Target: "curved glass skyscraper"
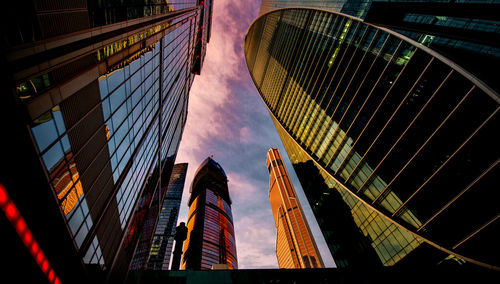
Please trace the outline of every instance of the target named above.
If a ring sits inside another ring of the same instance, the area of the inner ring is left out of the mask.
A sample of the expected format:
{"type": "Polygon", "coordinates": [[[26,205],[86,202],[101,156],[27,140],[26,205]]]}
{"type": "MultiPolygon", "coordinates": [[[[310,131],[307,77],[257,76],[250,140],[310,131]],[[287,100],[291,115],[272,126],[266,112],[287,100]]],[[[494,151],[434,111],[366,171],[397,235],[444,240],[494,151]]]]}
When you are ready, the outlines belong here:
{"type": "Polygon", "coordinates": [[[499,193],[492,188],[500,171],[500,156],[498,131],[500,123],[500,97],[495,91],[459,65],[421,44],[393,31],[365,23],[361,19],[337,12],[305,8],[288,8],[263,11],[250,27],[245,38],[245,55],[248,69],[257,89],[267,106],[338,267],[361,266],[372,263],[386,266],[431,265],[442,263],[470,263],[494,269],[500,269],[498,234],[500,227],[498,204],[499,193]]]}
{"type": "Polygon", "coordinates": [[[184,245],[184,250],[182,264],[182,269],[207,270],[212,269],[212,265],[222,264],[227,265],[227,269],[238,269],[237,261],[236,246],[230,198],[227,183],[227,177],[224,171],[220,165],[209,156],[199,167],[197,170],[191,186],[191,195],[188,202],[189,210],[187,225],[188,231],[188,235],[184,245]]]}

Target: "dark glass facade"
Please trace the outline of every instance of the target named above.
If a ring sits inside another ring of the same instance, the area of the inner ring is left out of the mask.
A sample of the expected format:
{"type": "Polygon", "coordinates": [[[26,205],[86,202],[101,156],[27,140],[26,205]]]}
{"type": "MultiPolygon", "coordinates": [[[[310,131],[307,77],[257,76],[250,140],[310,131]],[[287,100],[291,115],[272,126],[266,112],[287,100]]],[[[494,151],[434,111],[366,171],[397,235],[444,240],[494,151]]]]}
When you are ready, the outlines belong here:
{"type": "MultiPolygon", "coordinates": [[[[155,221],[159,211],[158,207],[168,183],[187,117],[189,91],[204,55],[204,50],[210,31],[211,1],[154,1],[117,4],[112,1],[99,1],[107,11],[103,21],[93,25],[99,13],[94,5],[97,1],[68,1],[58,6],[55,2],[41,1],[28,8],[38,11],[32,27],[41,31],[48,29],[61,30],[59,34],[37,33],[23,29],[18,21],[9,23],[18,26],[23,42],[11,40],[5,55],[5,66],[10,75],[4,79],[10,96],[3,99],[1,108],[17,110],[11,119],[16,120],[22,134],[15,137],[14,152],[28,151],[31,156],[27,162],[34,165],[33,173],[40,173],[38,179],[29,182],[43,185],[49,200],[32,210],[53,210],[66,241],[58,246],[47,241],[47,247],[60,250],[51,262],[57,271],[57,263],[64,261],[65,254],[79,263],[81,271],[70,276],[61,275],[61,280],[76,283],[85,270],[102,280],[117,281],[125,276],[143,228],[149,227],[152,234],[155,222],[148,225],[150,214],[155,221]],[[85,14],[90,25],[65,29],[67,13],[73,11],[76,23],[80,12],[85,14]],[[49,14],[45,10],[51,10],[53,18],[43,21],[49,14]],[[32,33],[33,37],[26,37],[23,32],[32,33]]],[[[22,183],[12,186],[12,181],[17,174],[13,170],[2,173],[2,180],[14,192],[22,183]]],[[[22,209],[24,202],[22,197],[16,197],[22,209]]],[[[52,216],[43,222],[56,222],[52,216]]],[[[43,238],[44,231],[34,231],[43,238]]],[[[5,40],[12,34],[6,33],[5,40]]],[[[43,214],[32,219],[42,218],[43,214]]]]}
{"type": "Polygon", "coordinates": [[[214,264],[225,264],[230,269],[238,269],[235,237],[231,207],[231,201],[228,190],[226,174],[220,165],[210,157],[201,164],[196,173],[191,186],[191,195],[188,203],[189,207],[188,222],[187,220],[188,235],[184,245],[184,250],[182,262],[182,269],[207,270],[211,269],[214,264]]]}
{"type": "Polygon", "coordinates": [[[500,64],[500,20],[498,16],[500,12],[500,0],[463,0],[459,1],[441,0],[434,1],[428,0],[334,0],[262,0],[260,15],[277,8],[296,7],[307,7],[342,13],[362,19],[366,22],[388,28],[407,36],[447,57],[487,84],[497,92],[500,92],[500,85],[497,79],[497,72],[493,72],[500,64]]]}
{"type": "Polygon", "coordinates": [[[250,26],[245,39],[245,55],[250,74],[269,111],[296,171],[338,266],[347,267],[365,263],[368,259],[386,266],[423,265],[457,262],[498,269],[500,265],[496,256],[500,248],[495,240],[498,236],[499,226],[496,200],[499,194],[490,188],[499,169],[498,139],[495,134],[499,124],[499,95],[475,77],[448,59],[408,38],[386,29],[381,29],[346,15],[319,10],[291,8],[273,11],[262,15],[250,26]],[[328,216],[340,208],[329,209],[329,202],[337,202],[341,196],[347,212],[337,219],[328,216]]]}
{"type": "Polygon", "coordinates": [[[149,258],[147,266],[148,269],[159,270],[169,270],[170,258],[173,249],[174,235],[176,227],[182,195],[184,188],[185,181],[188,165],[187,163],[183,163],[174,165],[171,176],[158,220],[152,242],[151,248],[148,254],[149,258]]]}

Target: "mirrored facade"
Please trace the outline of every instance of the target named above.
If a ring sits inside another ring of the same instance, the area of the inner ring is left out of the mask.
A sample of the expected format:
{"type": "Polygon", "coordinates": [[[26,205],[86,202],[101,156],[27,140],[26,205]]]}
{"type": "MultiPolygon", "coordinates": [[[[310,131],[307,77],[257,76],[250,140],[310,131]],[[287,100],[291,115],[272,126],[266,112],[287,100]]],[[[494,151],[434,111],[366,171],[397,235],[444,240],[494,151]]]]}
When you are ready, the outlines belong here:
{"type": "Polygon", "coordinates": [[[211,270],[213,265],[222,264],[227,265],[228,269],[238,269],[235,235],[231,207],[231,200],[229,194],[226,174],[220,165],[209,156],[199,167],[197,170],[191,186],[191,195],[188,203],[189,211],[187,224],[188,232],[187,238],[184,244],[184,249],[182,261],[182,269],[207,270],[211,270]]]}
{"type": "Polygon", "coordinates": [[[500,89],[495,70],[500,63],[500,20],[498,16],[500,12],[500,0],[462,0],[458,1],[442,0],[373,0],[262,0],[259,16],[276,8],[301,7],[307,7],[346,14],[362,19],[366,22],[391,29],[408,37],[428,47],[452,60],[494,89],[498,93],[500,89]]]}
{"type": "Polygon", "coordinates": [[[312,233],[295,191],[289,177],[281,156],[277,149],[272,148],[268,151],[267,158],[267,166],[270,174],[269,197],[277,231],[276,244],[276,254],[278,261],[279,268],[324,268],[323,262],[312,233]]]}
{"type": "MultiPolygon", "coordinates": [[[[10,22],[21,30],[19,35],[6,33],[5,38],[11,47],[6,54],[7,65],[11,67],[12,105],[21,109],[17,119],[26,122],[32,144],[38,157],[35,161],[47,178],[37,183],[49,185],[60,209],[64,226],[71,239],[64,250],[72,253],[93,273],[108,280],[118,280],[125,276],[142,232],[147,226],[152,236],[163,197],[168,183],[187,117],[189,91],[196,74],[200,73],[211,28],[211,1],[151,1],[120,4],[112,1],[66,1],[64,7],[46,2],[35,4],[32,30],[17,22],[10,22]],[[86,22],[77,22],[80,18],[75,13],[73,25],[62,21],[72,9],[77,9],[86,22]],[[53,12],[54,18],[45,18],[47,9],[53,12]],[[57,26],[59,34],[50,33],[57,26]],[[33,37],[21,37],[31,32],[33,37]]],[[[22,17],[29,18],[33,14],[27,13],[22,17]]]]}
{"type": "Polygon", "coordinates": [[[499,264],[493,251],[498,252],[498,218],[495,201],[484,196],[498,196],[490,187],[499,168],[498,139],[493,138],[499,123],[499,97],[497,93],[450,60],[406,37],[386,29],[381,29],[344,14],[303,8],[289,8],[269,12],[256,19],[247,32],[245,40],[245,53],[247,65],[255,86],[266,104],[323,232],[338,267],[347,267],[365,263],[360,258],[374,259],[382,265],[432,265],[440,263],[472,263],[481,267],[498,268],[499,264]],[[337,219],[329,216],[328,203],[338,201],[340,196],[350,215],[344,214],[337,219]],[[320,185],[318,189],[310,188],[313,184],[320,185]],[[314,173],[310,178],[305,172],[314,173]]]}
{"type": "Polygon", "coordinates": [[[173,249],[174,235],[176,227],[182,195],[184,187],[188,164],[186,163],[174,165],[171,176],[158,220],[153,238],[153,240],[149,254],[149,258],[147,268],[155,270],[168,270],[169,268],[171,254],[173,249]]]}

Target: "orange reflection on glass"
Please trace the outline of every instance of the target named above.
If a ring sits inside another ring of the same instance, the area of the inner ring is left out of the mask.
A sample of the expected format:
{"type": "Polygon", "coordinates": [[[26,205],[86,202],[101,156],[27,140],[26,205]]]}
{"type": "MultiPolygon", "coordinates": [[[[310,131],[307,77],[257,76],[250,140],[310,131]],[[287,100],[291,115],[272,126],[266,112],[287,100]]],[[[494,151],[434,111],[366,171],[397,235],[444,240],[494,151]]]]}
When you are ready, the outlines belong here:
{"type": "Polygon", "coordinates": [[[54,189],[56,193],[59,200],[62,200],[60,205],[65,215],[69,214],[77,204],[79,199],[83,193],[83,188],[81,183],[79,179],[79,174],[77,170],[75,162],[72,159],[72,153],[68,152],[64,158],[54,167],[51,173],[52,183],[54,189]],[[65,161],[71,161],[68,168],[68,163],[65,161]]]}
{"type": "Polygon", "coordinates": [[[267,164],[270,176],[270,182],[269,197],[274,218],[277,229],[276,252],[278,263],[280,268],[322,268],[324,265],[302,209],[285,167],[284,167],[280,153],[277,149],[269,149],[267,157],[267,164]]]}

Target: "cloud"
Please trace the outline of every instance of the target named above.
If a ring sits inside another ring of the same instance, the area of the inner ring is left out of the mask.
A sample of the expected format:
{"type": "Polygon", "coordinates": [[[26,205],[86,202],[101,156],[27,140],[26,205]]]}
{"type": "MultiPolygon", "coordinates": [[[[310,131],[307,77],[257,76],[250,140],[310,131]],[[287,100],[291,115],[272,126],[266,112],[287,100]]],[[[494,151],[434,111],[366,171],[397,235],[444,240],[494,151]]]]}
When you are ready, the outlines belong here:
{"type": "Polygon", "coordinates": [[[235,225],[235,232],[236,236],[238,260],[239,264],[239,269],[276,268],[278,267],[275,249],[276,229],[269,222],[265,222],[258,218],[257,213],[256,215],[240,218],[235,225]]]}
{"type": "Polygon", "coordinates": [[[244,143],[249,141],[250,137],[250,129],[246,126],[239,129],[241,130],[239,132],[240,136],[240,142],[244,143]]]}
{"type": "Polygon", "coordinates": [[[254,87],[248,84],[248,73],[244,64],[243,51],[243,39],[246,29],[253,19],[248,9],[258,11],[258,7],[254,7],[245,1],[220,1],[214,1],[213,23],[210,41],[207,47],[207,52],[202,70],[201,75],[196,77],[190,92],[189,107],[189,113],[186,128],[192,131],[185,133],[182,146],[191,152],[203,151],[203,141],[207,141],[214,137],[221,139],[234,139],[239,132],[230,131],[238,120],[238,116],[231,113],[231,108],[238,103],[234,94],[241,89],[241,85],[247,85],[242,88],[254,87]]]}
{"type": "MultiPolygon", "coordinates": [[[[214,159],[223,167],[228,177],[236,237],[239,268],[278,268],[275,252],[276,230],[268,197],[269,177],[265,163],[267,150],[271,147],[276,147],[285,152],[264,103],[261,100],[249,75],[244,58],[243,46],[245,32],[258,13],[260,0],[248,1],[218,0],[214,2],[213,26],[201,75],[196,77],[190,92],[188,117],[177,157],[176,163],[188,162],[189,164],[178,222],[187,222],[188,212],[187,202],[189,197],[189,189],[196,170],[200,164],[207,156],[214,155],[214,159]]],[[[287,168],[293,168],[287,164],[287,168]]]]}
{"type": "Polygon", "coordinates": [[[196,77],[190,92],[188,117],[176,161],[189,163],[182,203],[178,222],[187,221],[187,201],[189,197],[189,188],[195,172],[200,163],[210,154],[214,154],[214,159],[220,163],[228,176],[237,245],[239,268],[278,268],[275,252],[275,229],[267,193],[268,186],[265,165],[265,149],[257,150],[251,147],[244,149],[241,145],[250,144],[254,145],[260,138],[256,136],[256,126],[262,118],[253,116],[251,112],[260,110],[260,115],[264,114],[265,107],[255,93],[255,89],[248,73],[244,59],[243,46],[244,34],[258,12],[259,1],[214,1],[213,26],[201,75],[196,77]]]}
{"type": "Polygon", "coordinates": [[[237,245],[238,260],[240,269],[249,268],[278,268],[275,251],[276,230],[274,224],[272,213],[268,199],[267,190],[268,185],[260,186],[261,182],[257,180],[248,180],[247,176],[233,172],[228,174],[228,184],[233,204],[232,203],[236,239],[237,245]]]}

